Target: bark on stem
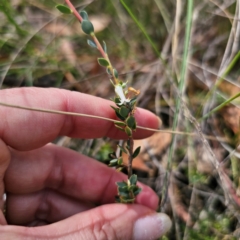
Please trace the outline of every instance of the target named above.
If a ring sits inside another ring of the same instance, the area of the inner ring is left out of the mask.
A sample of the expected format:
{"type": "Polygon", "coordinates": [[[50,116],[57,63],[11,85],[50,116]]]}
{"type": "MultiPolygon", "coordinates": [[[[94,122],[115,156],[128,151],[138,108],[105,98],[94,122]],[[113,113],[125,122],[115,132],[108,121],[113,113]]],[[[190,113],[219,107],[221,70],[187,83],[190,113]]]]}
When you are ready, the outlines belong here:
{"type": "Polygon", "coordinates": [[[132,160],[133,150],[133,146],[134,144],[133,139],[132,137],[128,139],[129,143],[129,149],[128,164],[128,180],[132,175],[132,162],[133,158],[132,160]]]}
{"type": "Polygon", "coordinates": [[[97,46],[98,49],[103,57],[106,58],[106,54],[103,49],[101,45],[95,35],[92,35],[92,37],[94,41],[97,46]]]}
{"type": "Polygon", "coordinates": [[[70,8],[73,12],[76,17],[80,22],[81,23],[83,19],[82,18],[79,13],[78,13],[76,9],[72,4],[70,1],[71,0],[65,0],[65,1],[70,8]]]}

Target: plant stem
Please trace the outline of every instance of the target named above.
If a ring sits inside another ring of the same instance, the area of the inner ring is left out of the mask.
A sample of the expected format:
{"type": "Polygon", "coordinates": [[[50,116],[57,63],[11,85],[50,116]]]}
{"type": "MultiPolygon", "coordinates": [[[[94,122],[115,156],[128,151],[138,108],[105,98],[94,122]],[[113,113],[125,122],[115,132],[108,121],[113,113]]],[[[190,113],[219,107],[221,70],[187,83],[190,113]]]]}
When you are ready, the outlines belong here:
{"type": "MultiPolygon", "coordinates": [[[[116,85],[119,84],[118,78],[116,76],[115,78],[114,69],[109,59],[108,55],[104,50],[102,46],[94,33],[95,32],[90,33],[90,34],[97,47],[97,48],[105,60],[106,59],[109,63],[108,69],[110,70],[110,71],[116,85]]],[[[134,142],[132,136],[128,138],[129,143],[129,147],[128,166],[128,177],[129,179],[132,175],[132,173],[133,149],[134,142]]],[[[82,23],[84,20],[70,1],[71,0],[65,0],[66,3],[73,12],[76,18],[82,23]]],[[[130,114],[133,115],[133,112],[130,114]]]]}
{"type": "MultiPolygon", "coordinates": [[[[104,58],[109,62],[110,66],[109,65],[110,69],[110,70],[114,79],[115,84],[118,84],[118,79],[114,76],[113,69],[112,65],[108,56],[105,52],[102,46],[94,33],[94,32],[90,34],[97,47],[97,48],[103,57],[104,58]]],[[[70,1],[71,0],[65,0],[66,3],[73,12],[75,16],[80,22],[81,24],[83,20],[83,19],[76,9],[72,4],[70,1]]]]}
{"type": "MultiPolygon", "coordinates": [[[[80,24],[83,20],[81,16],[76,9],[72,4],[70,1],[71,0],[65,0],[66,3],[70,8],[73,12],[76,17],[80,22],[80,24]]],[[[92,37],[94,41],[97,46],[97,47],[101,54],[104,58],[107,58],[105,53],[101,45],[96,37],[94,33],[90,35],[92,36],[90,37],[92,37]]]]}
{"type": "Polygon", "coordinates": [[[98,40],[96,36],[94,35],[96,34],[91,34],[92,37],[94,41],[97,46],[97,48],[105,59],[109,60],[107,56],[106,55],[106,54],[98,40]]]}
{"type": "Polygon", "coordinates": [[[71,0],[65,0],[66,3],[70,8],[73,12],[77,19],[78,19],[81,23],[83,19],[82,18],[79,13],[78,13],[76,9],[72,4],[70,1],[71,0]]]}
{"type": "Polygon", "coordinates": [[[128,139],[129,143],[129,149],[128,164],[128,180],[132,175],[132,159],[133,161],[132,157],[133,153],[133,148],[134,142],[132,137],[128,139]]]}

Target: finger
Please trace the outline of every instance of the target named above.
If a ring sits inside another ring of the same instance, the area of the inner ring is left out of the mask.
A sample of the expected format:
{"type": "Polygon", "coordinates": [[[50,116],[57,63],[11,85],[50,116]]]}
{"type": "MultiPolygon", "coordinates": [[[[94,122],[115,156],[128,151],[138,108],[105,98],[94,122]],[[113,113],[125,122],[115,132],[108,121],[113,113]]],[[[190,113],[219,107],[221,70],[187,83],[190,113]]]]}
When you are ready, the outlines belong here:
{"type": "Polygon", "coordinates": [[[171,220],[164,214],[156,214],[151,210],[143,206],[139,205],[115,204],[106,205],[81,213],[59,222],[50,225],[33,228],[28,228],[12,226],[0,227],[0,239],[50,239],[77,239],[81,240],[90,239],[111,239],[120,240],[131,239],[136,240],[157,239],[168,231],[171,226],[171,220]]]}
{"type": "Polygon", "coordinates": [[[6,224],[6,222],[5,218],[3,214],[4,206],[4,201],[3,197],[5,190],[4,182],[3,181],[5,173],[6,170],[9,165],[10,161],[10,153],[8,148],[2,140],[0,138],[0,150],[1,148],[0,155],[0,224],[6,224]]]}
{"type": "MultiPolygon", "coordinates": [[[[125,134],[115,128],[113,123],[108,121],[91,118],[61,115],[13,108],[7,108],[0,105],[0,114],[5,117],[1,119],[0,126],[0,136],[7,145],[20,150],[30,150],[42,146],[51,141],[60,135],[66,135],[71,137],[92,138],[96,138],[106,136],[114,138],[124,138],[125,134]]],[[[5,103],[21,105],[29,107],[33,107],[64,111],[69,112],[82,113],[114,119],[116,118],[114,111],[110,106],[113,102],[88,95],[70,91],[57,89],[24,88],[1,90],[0,101],[5,103]]],[[[137,109],[135,114],[138,125],[158,129],[159,122],[158,118],[153,114],[148,111],[141,109],[137,109]]],[[[152,132],[141,130],[136,130],[135,138],[144,138],[150,136],[152,132]]]]}
{"type": "MultiPolygon", "coordinates": [[[[51,144],[40,149],[27,152],[22,152],[11,149],[11,162],[6,174],[5,179],[6,189],[8,193],[19,194],[25,194],[32,193],[43,190],[47,188],[53,189],[59,192],[83,201],[88,201],[99,205],[114,202],[117,191],[116,184],[114,183],[127,179],[127,176],[114,170],[99,162],[76,152],[65,148],[56,146],[51,144]]],[[[138,184],[142,187],[142,191],[137,199],[137,202],[155,210],[158,204],[158,198],[152,189],[142,184],[138,184]]]]}
{"type": "Polygon", "coordinates": [[[7,202],[6,217],[8,224],[15,225],[31,226],[35,225],[35,226],[43,223],[47,224],[59,221],[69,217],[73,215],[90,209],[96,206],[91,203],[82,201],[57,192],[50,189],[46,189],[41,191],[29,194],[18,195],[14,194],[8,194],[7,198],[7,202]]]}

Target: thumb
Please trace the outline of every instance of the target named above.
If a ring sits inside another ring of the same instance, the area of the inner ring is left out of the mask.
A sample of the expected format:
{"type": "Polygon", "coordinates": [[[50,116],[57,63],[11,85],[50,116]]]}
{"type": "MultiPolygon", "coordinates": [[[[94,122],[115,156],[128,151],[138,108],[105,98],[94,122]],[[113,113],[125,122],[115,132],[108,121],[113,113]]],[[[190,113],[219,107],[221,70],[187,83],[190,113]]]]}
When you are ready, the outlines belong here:
{"type": "Polygon", "coordinates": [[[3,199],[4,191],[4,177],[6,170],[9,165],[10,161],[10,152],[8,148],[4,142],[0,139],[0,224],[5,225],[7,224],[6,220],[3,213],[4,209],[4,197],[3,199]]]}
{"type": "Polygon", "coordinates": [[[15,239],[76,239],[80,240],[93,239],[99,240],[102,239],[106,240],[110,239],[119,240],[141,240],[156,239],[161,236],[169,230],[171,226],[171,222],[168,216],[164,214],[157,214],[148,208],[141,205],[111,204],[108,205],[104,205],[82,213],[77,214],[67,219],[50,225],[33,228],[16,227],[12,226],[0,227],[0,239],[8,239],[9,236],[15,239]]]}

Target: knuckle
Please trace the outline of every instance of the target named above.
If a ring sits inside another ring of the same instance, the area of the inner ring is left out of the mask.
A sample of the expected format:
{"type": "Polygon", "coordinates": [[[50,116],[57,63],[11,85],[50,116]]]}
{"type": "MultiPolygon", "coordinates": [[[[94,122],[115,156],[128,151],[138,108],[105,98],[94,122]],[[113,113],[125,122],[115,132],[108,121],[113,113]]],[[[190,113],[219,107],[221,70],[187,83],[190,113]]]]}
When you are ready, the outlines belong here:
{"type": "Polygon", "coordinates": [[[115,230],[109,221],[100,221],[95,224],[94,223],[92,234],[93,232],[94,239],[99,240],[118,240],[117,235],[115,230]]]}

